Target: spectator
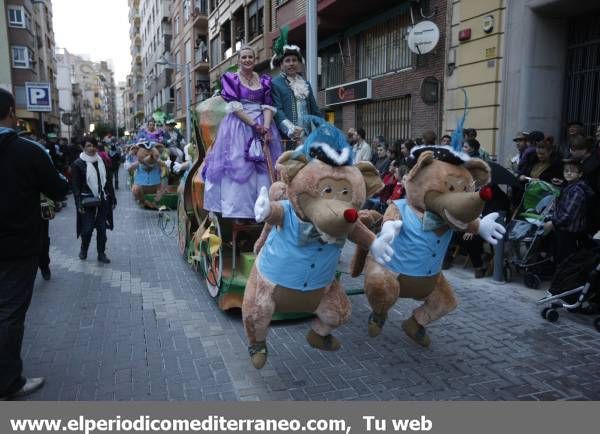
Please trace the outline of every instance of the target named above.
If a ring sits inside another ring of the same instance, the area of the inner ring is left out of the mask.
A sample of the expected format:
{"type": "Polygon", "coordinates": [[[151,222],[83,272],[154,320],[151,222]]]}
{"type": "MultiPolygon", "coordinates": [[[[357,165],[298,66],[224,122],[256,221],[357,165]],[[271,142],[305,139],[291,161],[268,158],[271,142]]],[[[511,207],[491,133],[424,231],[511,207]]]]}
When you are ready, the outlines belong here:
{"type": "Polygon", "coordinates": [[[400,160],[401,152],[400,153],[401,146],[403,142],[402,140],[397,140],[390,146],[389,146],[386,152],[386,155],[391,164],[392,162],[400,160]]]}
{"type": "Polygon", "coordinates": [[[423,141],[423,145],[428,146],[432,146],[436,145],[437,137],[436,133],[432,130],[428,130],[423,133],[422,137],[423,141]]]}
{"type": "Polygon", "coordinates": [[[408,164],[408,162],[412,149],[416,146],[415,142],[409,139],[407,140],[401,144],[400,148],[401,160],[401,164],[406,165],[408,164]]]}
{"type": "Polygon", "coordinates": [[[354,146],[354,154],[353,165],[360,161],[370,161],[372,157],[372,152],[371,147],[365,140],[366,134],[364,129],[358,128],[356,131],[357,140],[354,146]]]}
{"type": "Polygon", "coordinates": [[[108,153],[111,163],[111,169],[110,171],[111,177],[115,190],[119,190],[119,169],[121,162],[121,152],[117,145],[116,139],[113,139],[110,145],[108,153]]]}
{"type": "Polygon", "coordinates": [[[479,158],[481,157],[480,152],[480,143],[475,139],[468,139],[463,143],[462,150],[462,151],[470,156],[470,157],[479,158]]]}
{"type": "MultiPolygon", "coordinates": [[[[376,150],[379,145],[381,145],[386,149],[387,149],[386,140],[385,142],[384,136],[380,135],[374,137],[371,143],[372,150],[376,150]]],[[[375,152],[372,159],[372,163],[375,164],[375,161],[378,157],[377,153],[375,152]]]]}
{"type": "Polygon", "coordinates": [[[43,147],[36,143],[18,136],[16,131],[17,121],[14,95],[0,87],[0,184],[2,188],[4,200],[11,200],[10,206],[0,206],[0,300],[0,401],[30,394],[44,385],[44,378],[25,378],[22,374],[23,363],[21,357],[21,350],[24,331],[26,314],[31,301],[41,245],[41,229],[42,221],[40,203],[40,193],[54,200],[60,200],[68,192],[68,183],[56,170],[43,147]]]}
{"type": "Polygon", "coordinates": [[[543,142],[545,135],[540,131],[531,131],[527,136],[527,145],[520,155],[520,157],[517,169],[517,174],[520,175],[530,172],[533,165],[536,161],[536,149],[538,144],[543,142]]]}
{"type": "Polygon", "coordinates": [[[526,167],[526,171],[519,176],[519,180],[526,183],[530,180],[540,180],[557,184],[561,184],[562,174],[562,165],[560,160],[552,137],[547,137],[542,141],[537,143],[536,148],[536,153],[532,157],[531,164],[526,167]]]}
{"type": "Polygon", "coordinates": [[[588,229],[593,236],[600,228],[600,158],[594,150],[593,138],[589,137],[577,136],[574,140],[571,146],[571,158],[580,160],[582,165],[583,174],[582,178],[594,192],[594,196],[590,199],[588,229]]]}
{"type": "Polygon", "coordinates": [[[579,249],[586,241],[587,218],[589,201],[594,191],[582,180],[583,172],[582,161],[571,159],[564,161],[563,175],[566,182],[555,204],[554,213],[550,221],[543,224],[546,232],[554,231],[555,247],[555,253],[554,258],[557,265],[561,263],[565,258],[579,249]]]}
{"type": "Polygon", "coordinates": [[[593,152],[594,148],[593,137],[576,136],[574,139],[570,149],[570,158],[581,160],[583,173],[583,179],[594,192],[598,196],[600,196],[600,159],[597,154],[593,152]]]}
{"type": "Polygon", "coordinates": [[[347,139],[349,144],[353,147],[357,143],[358,139],[357,133],[355,128],[349,128],[347,132],[347,139]]]}
{"type": "Polygon", "coordinates": [[[388,170],[390,166],[390,161],[387,156],[387,150],[385,144],[379,144],[376,148],[376,154],[374,160],[372,162],[378,171],[382,178],[388,170]]]}
{"type": "Polygon", "coordinates": [[[81,246],[79,258],[84,261],[87,257],[88,249],[94,229],[96,229],[97,237],[97,257],[98,261],[106,264],[111,263],[105,252],[107,239],[106,234],[107,229],[113,229],[113,220],[112,211],[116,206],[116,198],[106,169],[103,161],[98,154],[98,143],[95,138],[90,137],[83,140],[83,151],[72,166],[72,187],[77,213],[77,225],[76,229],[77,237],[81,237],[81,246]]]}
{"type": "Polygon", "coordinates": [[[511,168],[514,173],[517,173],[520,162],[523,158],[522,156],[524,152],[528,145],[528,137],[529,133],[525,131],[522,131],[517,133],[517,134],[513,140],[516,144],[517,152],[514,156],[510,158],[510,162],[511,168]]]}
{"type": "Polygon", "coordinates": [[[584,127],[583,123],[578,120],[573,120],[575,121],[571,121],[567,124],[566,137],[566,146],[561,150],[567,155],[576,137],[584,135],[584,127]]]}
{"type": "Polygon", "coordinates": [[[441,139],[441,143],[439,143],[443,146],[450,146],[451,144],[451,140],[452,140],[451,136],[446,134],[447,135],[443,135],[441,139]]]}
{"type": "Polygon", "coordinates": [[[464,141],[471,139],[476,139],[477,135],[477,133],[476,129],[472,128],[465,128],[463,131],[463,137],[464,141]]]}

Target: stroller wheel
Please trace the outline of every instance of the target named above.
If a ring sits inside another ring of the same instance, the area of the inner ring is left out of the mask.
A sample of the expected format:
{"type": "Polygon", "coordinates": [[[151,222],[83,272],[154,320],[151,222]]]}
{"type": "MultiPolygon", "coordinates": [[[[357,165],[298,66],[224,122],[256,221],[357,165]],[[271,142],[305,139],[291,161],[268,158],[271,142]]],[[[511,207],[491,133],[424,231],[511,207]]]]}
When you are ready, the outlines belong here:
{"type": "Polygon", "coordinates": [[[547,320],[550,322],[554,323],[555,322],[559,319],[559,312],[553,309],[549,309],[546,313],[545,318],[547,320]]]}
{"type": "Polygon", "coordinates": [[[524,284],[529,288],[535,289],[539,288],[539,287],[541,283],[541,279],[536,274],[528,272],[524,274],[524,284]]]}
{"type": "Polygon", "coordinates": [[[600,317],[598,318],[596,318],[594,322],[594,326],[597,331],[600,332],[600,317]]]}
{"type": "Polygon", "coordinates": [[[545,319],[546,319],[547,312],[551,309],[548,307],[544,307],[546,308],[542,309],[541,314],[542,318],[545,319]]]}
{"type": "Polygon", "coordinates": [[[511,268],[509,265],[505,265],[503,269],[503,275],[505,282],[509,283],[512,281],[513,273],[511,268]]]}

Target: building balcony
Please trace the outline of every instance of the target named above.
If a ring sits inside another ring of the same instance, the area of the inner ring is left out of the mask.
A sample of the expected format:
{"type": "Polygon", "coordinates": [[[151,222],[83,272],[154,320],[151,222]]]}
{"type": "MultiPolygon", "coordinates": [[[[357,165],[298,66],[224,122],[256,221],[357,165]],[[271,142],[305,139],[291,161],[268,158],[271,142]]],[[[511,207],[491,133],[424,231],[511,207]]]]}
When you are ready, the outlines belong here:
{"type": "Polygon", "coordinates": [[[134,39],[135,37],[140,35],[140,27],[135,25],[131,25],[130,27],[130,31],[129,36],[130,34],[130,39],[134,39]]]}
{"type": "Polygon", "coordinates": [[[163,1],[161,4],[160,10],[159,17],[162,21],[166,21],[170,20],[171,15],[170,8],[170,2],[163,1]]]}
{"type": "Polygon", "coordinates": [[[194,52],[194,68],[204,65],[208,66],[209,59],[208,58],[208,50],[207,48],[201,49],[203,48],[197,48],[194,52]]]}

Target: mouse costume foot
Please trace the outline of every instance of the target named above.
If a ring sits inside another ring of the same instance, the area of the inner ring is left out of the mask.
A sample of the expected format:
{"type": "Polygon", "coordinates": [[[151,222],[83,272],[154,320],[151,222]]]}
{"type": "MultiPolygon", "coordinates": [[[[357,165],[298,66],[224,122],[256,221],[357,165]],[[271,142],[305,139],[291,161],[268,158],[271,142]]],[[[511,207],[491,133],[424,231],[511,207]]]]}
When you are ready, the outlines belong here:
{"type": "Polygon", "coordinates": [[[308,333],[306,338],[308,342],[312,347],[326,351],[336,351],[341,348],[341,344],[333,335],[329,334],[325,336],[321,336],[311,329],[308,333]]]}
{"type": "Polygon", "coordinates": [[[369,315],[368,324],[368,334],[370,337],[374,337],[378,336],[381,332],[387,318],[387,314],[380,315],[373,312],[369,315]]]}
{"type": "Polygon", "coordinates": [[[402,324],[402,328],[407,335],[414,341],[418,344],[424,347],[428,347],[430,345],[431,341],[430,337],[427,334],[425,327],[419,324],[412,315],[408,320],[405,320],[402,324]]]}
{"type": "Polygon", "coordinates": [[[267,358],[268,353],[267,349],[266,342],[258,342],[248,347],[249,354],[250,356],[251,362],[256,369],[261,369],[265,365],[267,358]]]}

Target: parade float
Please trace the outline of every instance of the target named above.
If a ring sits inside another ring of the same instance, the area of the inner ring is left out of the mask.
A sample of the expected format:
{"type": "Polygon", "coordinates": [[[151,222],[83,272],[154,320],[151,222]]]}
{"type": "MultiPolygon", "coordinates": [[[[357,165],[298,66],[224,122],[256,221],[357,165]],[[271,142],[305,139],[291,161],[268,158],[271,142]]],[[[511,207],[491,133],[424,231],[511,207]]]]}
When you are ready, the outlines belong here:
{"type": "MultiPolygon", "coordinates": [[[[241,223],[232,219],[222,218],[218,214],[204,210],[204,181],[202,177],[203,160],[214,143],[220,122],[226,116],[226,102],[218,95],[205,100],[198,104],[193,115],[196,142],[189,151],[191,158],[191,165],[181,179],[177,191],[177,230],[179,251],[205,283],[211,297],[215,298],[220,309],[225,310],[241,308],[245,287],[256,256],[252,250],[263,229],[263,223],[241,223]]],[[[291,319],[307,316],[306,313],[288,312],[284,314],[276,314],[274,319],[291,319]]],[[[272,176],[274,170],[270,168],[272,176]]]]}

